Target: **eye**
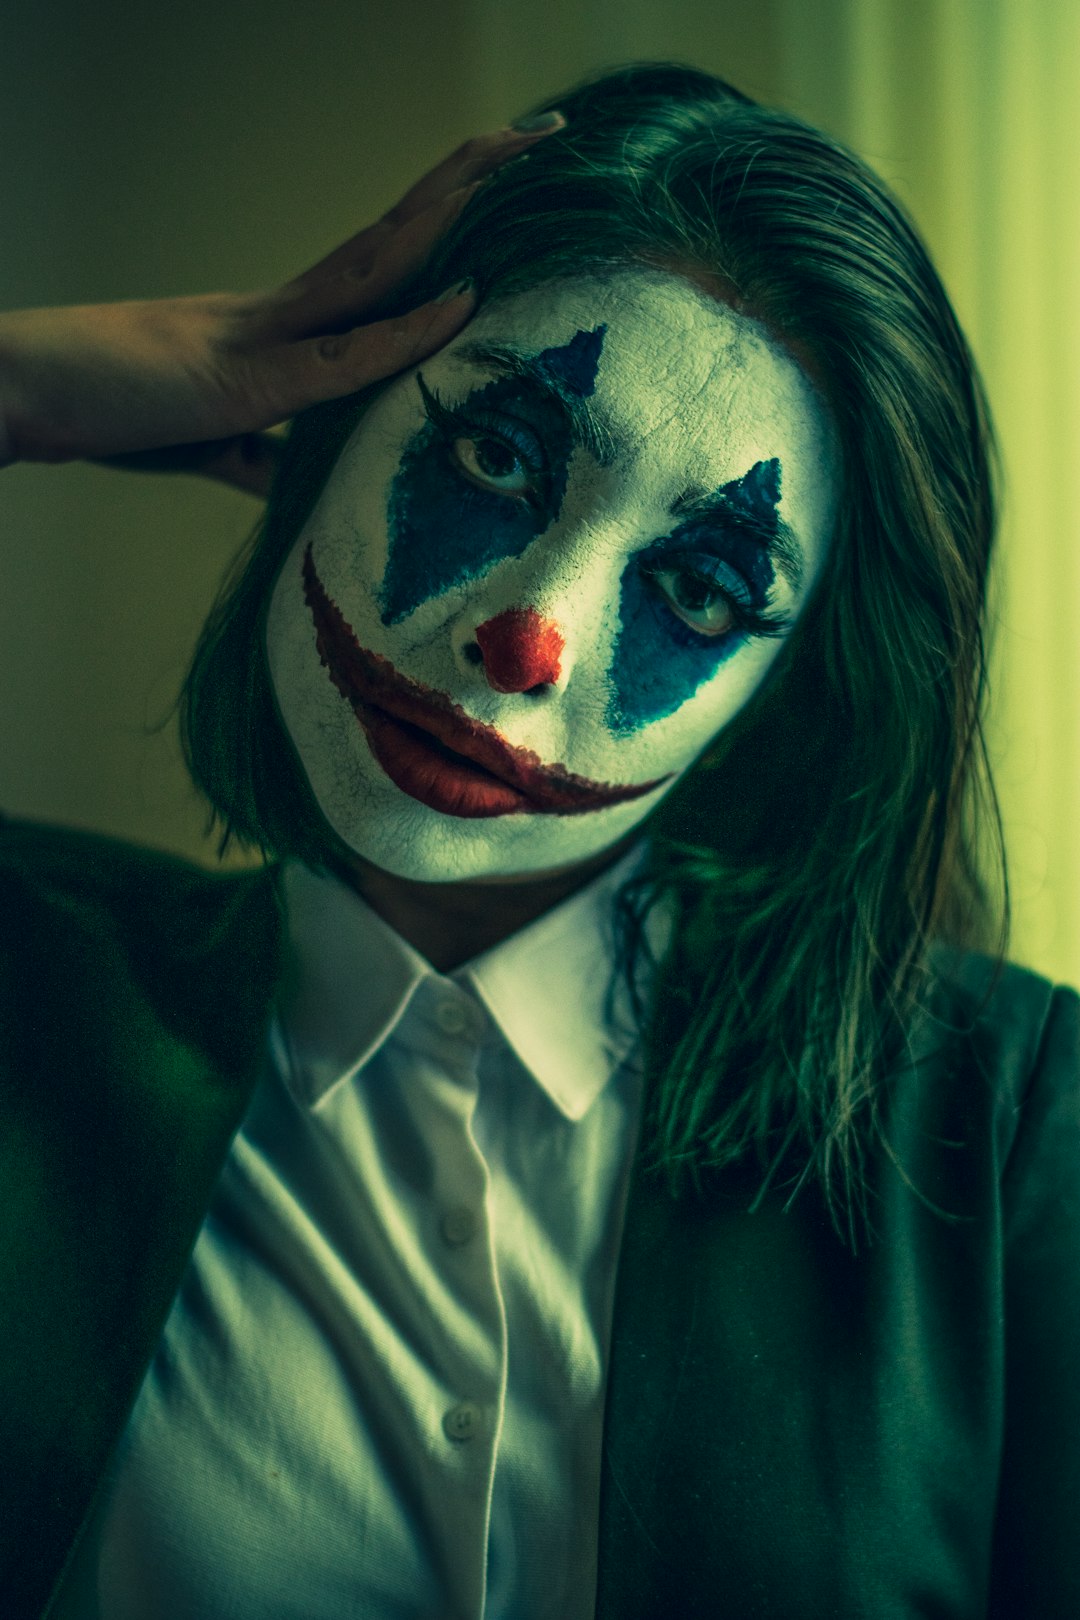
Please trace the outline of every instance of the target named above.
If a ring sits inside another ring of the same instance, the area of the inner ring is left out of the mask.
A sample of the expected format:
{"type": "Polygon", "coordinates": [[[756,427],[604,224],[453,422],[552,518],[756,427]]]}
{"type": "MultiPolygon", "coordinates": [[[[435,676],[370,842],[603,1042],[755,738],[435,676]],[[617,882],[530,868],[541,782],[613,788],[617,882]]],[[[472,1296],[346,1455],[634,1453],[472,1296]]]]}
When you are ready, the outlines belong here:
{"type": "Polygon", "coordinates": [[[534,491],[537,476],[520,453],[500,438],[485,436],[466,437],[462,435],[452,439],[451,450],[453,457],[470,478],[486,487],[510,496],[527,497],[534,491]]]}
{"type": "Polygon", "coordinates": [[[750,586],[738,570],[720,557],[696,554],[691,557],[668,557],[666,567],[660,560],[640,565],[642,572],[676,617],[703,637],[718,638],[737,631],[752,637],[780,637],[790,629],[793,621],[789,614],[767,611],[764,603],[755,605],[750,586]]]}
{"type": "Polygon", "coordinates": [[[649,577],[679,618],[696,630],[708,636],[719,636],[735,628],[738,621],[737,606],[732,593],[722,588],[715,580],[693,570],[682,567],[650,570],[649,577]]]}
{"type": "Polygon", "coordinates": [[[417,379],[426,415],[443,439],[452,462],[469,482],[510,499],[542,507],[549,495],[548,462],[542,442],[523,422],[482,410],[446,406],[436,389],[429,388],[418,372],[417,379]]]}

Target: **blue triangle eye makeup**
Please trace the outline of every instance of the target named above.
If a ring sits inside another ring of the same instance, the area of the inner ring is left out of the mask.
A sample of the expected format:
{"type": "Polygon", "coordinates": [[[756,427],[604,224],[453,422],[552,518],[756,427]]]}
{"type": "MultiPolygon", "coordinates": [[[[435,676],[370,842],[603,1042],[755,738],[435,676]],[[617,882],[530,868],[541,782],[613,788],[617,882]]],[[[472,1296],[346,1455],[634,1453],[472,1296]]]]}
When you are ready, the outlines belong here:
{"type": "MultiPolygon", "coordinates": [[[[384,626],[396,624],[431,599],[481,578],[501,561],[519,556],[560,519],[572,450],[582,442],[602,464],[610,465],[610,453],[600,439],[589,440],[592,407],[584,403],[595,391],[606,326],[577,331],[569,343],[530,354],[493,348],[464,356],[495,365],[502,373],[450,407],[416,374],[427,420],[407,443],[387,501],[389,556],[378,599],[384,626]]],[[[782,473],[779,457],[758,460],[743,475],[708,494],[674,503],[678,526],[628,558],[620,584],[619,621],[609,673],[608,728],[623,737],[678,710],[751,637],[779,636],[791,621],[768,607],[777,566],[797,591],[801,556],[779,514],[782,473]]]]}
{"type": "Polygon", "coordinates": [[[743,515],[769,535],[775,535],[778,528],[777,508],[781,494],[781,468],[779,459],[774,457],[756,462],[742,477],[723,486],[715,498],[726,511],[743,515]]]}
{"type": "MultiPolygon", "coordinates": [[[[575,441],[572,425],[556,397],[546,398],[522,378],[505,375],[471,392],[462,404],[449,411],[417,375],[428,420],[409,441],[392,484],[387,511],[389,557],[380,593],[381,621],[388,626],[399,622],[428,600],[480,577],[502,560],[520,556],[532,541],[558,519],[566,486],[568,465],[575,441]],[[538,485],[533,500],[510,500],[505,492],[469,481],[451,452],[454,437],[488,440],[528,464],[530,443],[538,485]]],[[[577,332],[567,345],[546,349],[530,359],[531,371],[550,380],[553,391],[583,398],[594,392],[606,327],[577,332]]]]}
{"type": "Polygon", "coordinates": [[[535,363],[538,369],[562,385],[579,398],[585,398],[594,394],[604,337],[607,330],[606,325],[601,325],[588,332],[579,330],[567,345],[544,350],[537,355],[535,363]]]}
{"type": "MultiPolygon", "coordinates": [[[[765,611],[777,567],[776,546],[785,551],[779,516],[781,465],[778,457],[755,463],[741,478],[730,482],[705,499],[689,503],[691,515],[673,531],[629,558],[621,580],[619,619],[611,669],[607,721],[613,733],[624,736],[677,711],[750,636],[778,636],[789,626],[787,616],[765,611]],[[660,586],[660,579],[681,576],[728,602],[731,628],[720,634],[706,634],[685,621],[660,586]]],[[[795,572],[795,563],[788,552],[784,572],[795,572]]]]}

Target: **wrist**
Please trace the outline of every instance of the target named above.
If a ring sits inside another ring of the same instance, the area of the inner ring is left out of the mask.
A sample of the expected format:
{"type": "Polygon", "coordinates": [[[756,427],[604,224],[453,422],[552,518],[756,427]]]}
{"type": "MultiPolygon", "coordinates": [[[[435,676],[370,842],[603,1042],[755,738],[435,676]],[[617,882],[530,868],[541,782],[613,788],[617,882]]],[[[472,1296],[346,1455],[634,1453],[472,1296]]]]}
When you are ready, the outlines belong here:
{"type": "Polygon", "coordinates": [[[0,469],[19,459],[15,447],[15,424],[17,409],[15,402],[17,363],[9,337],[7,317],[0,315],[0,469]]]}
{"type": "Polygon", "coordinates": [[[48,313],[35,310],[0,312],[0,468],[20,460],[36,459],[31,449],[34,436],[34,422],[40,411],[35,410],[35,373],[41,371],[40,358],[35,366],[36,349],[40,347],[40,337],[36,335],[48,313]]]}
{"type": "Polygon", "coordinates": [[[80,310],[32,309],[0,312],[0,468],[16,461],[68,461],[79,455],[70,431],[72,411],[68,396],[72,387],[71,366],[68,353],[72,345],[70,331],[80,310]]]}

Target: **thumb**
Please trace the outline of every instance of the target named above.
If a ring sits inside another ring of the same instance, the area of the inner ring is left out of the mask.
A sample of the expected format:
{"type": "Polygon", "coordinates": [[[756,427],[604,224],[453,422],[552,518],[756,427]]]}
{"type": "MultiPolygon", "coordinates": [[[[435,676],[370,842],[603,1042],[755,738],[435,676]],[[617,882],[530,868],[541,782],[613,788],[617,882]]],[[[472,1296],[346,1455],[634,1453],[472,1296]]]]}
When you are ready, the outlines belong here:
{"type": "Polygon", "coordinates": [[[221,439],[93,458],[98,464],[139,472],[160,473],[190,473],[217,480],[250,494],[264,498],[268,496],[285,438],[278,434],[252,432],[221,439]]]}

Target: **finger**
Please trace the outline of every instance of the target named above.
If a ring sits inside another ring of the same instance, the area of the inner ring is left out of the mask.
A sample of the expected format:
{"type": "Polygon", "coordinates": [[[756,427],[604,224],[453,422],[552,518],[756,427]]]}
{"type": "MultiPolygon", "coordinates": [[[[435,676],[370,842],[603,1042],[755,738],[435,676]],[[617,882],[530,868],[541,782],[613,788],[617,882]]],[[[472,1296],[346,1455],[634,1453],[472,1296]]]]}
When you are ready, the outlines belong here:
{"type": "Polygon", "coordinates": [[[253,432],[226,438],[143,451],[91,458],[99,464],[130,471],[165,473],[189,473],[216,479],[253,494],[264,495],[268,492],[284,441],[281,435],[253,432]]]}
{"type": "Polygon", "coordinates": [[[471,137],[419,179],[383,217],[383,221],[398,227],[453,191],[484,179],[501,165],[566,125],[562,114],[552,114],[558,121],[546,127],[530,130],[507,128],[471,137]]]}
{"type": "Polygon", "coordinates": [[[273,335],[283,340],[348,330],[366,317],[374,316],[393,292],[402,287],[423,268],[434,247],[478,189],[479,182],[450,194],[386,237],[379,252],[351,260],[352,243],[343,246],[337,271],[329,273],[330,260],[324,261],[324,273],[316,280],[313,272],[284,289],[273,318],[273,335]]]}
{"type": "Polygon", "coordinates": [[[197,470],[200,474],[262,499],[268,497],[281,457],[284,440],[281,436],[264,433],[249,433],[227,442],[218,458],[204,462],[197,470]]]}
{"type": "Polygon", "coordinates": [[[556,124],[536,130],[505,129],[471,138],[418,180],[401,199],[374,224],[366,227],[288,284],[286,291],[304,290],[349,271],[358,278],[369,271],[390,236],[431,209],[447,204],[452,215],[465,204],[472,190],[500,166],[566,124],[560,113],[556,124]],[[453,202],[455,195],[468,192],[453,202]]]}
{"type": "Polygon", "coordinates": [[[476,307],[475,292],[468,291],[445,300],[424,304],[406,315],[364,325],[351,332],[301,341],[264,354],[259,362],[263,376],[251,380],[265,394],[267,418],[283,418],[309,406],[349,394],[401,372],[444,346],[468,321],[476,307]]]}

